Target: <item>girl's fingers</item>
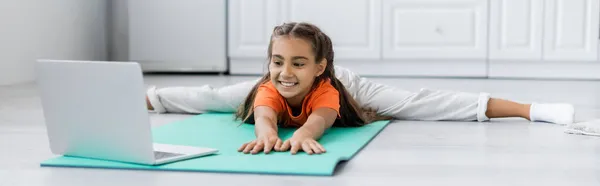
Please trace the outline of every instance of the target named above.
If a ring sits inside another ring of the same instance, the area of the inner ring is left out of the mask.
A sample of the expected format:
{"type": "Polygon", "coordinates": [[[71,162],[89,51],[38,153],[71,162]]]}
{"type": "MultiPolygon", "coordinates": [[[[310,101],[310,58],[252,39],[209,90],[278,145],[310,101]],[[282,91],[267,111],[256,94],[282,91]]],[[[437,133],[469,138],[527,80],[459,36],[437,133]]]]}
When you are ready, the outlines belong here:
{"type": "Polygon", "coordinates": [[[308,154],[310,155],[314,153],[311,147],[310,142],[309,142],[306,141],[302,143],[301,146],[303,150],[304,151],[308,154]]]}
{"type": "Polygon", "coordinates": [[[301,144],[297,143],[299,142],[294,142],[292,143],[291,144],[291,154],[296,154],[299,150],[301,148],[301,144]]]}
{"type": "Polygon", "coordinates": [[[247,154],[248,153],[254,148],[256,142],[254,141],[251,142],[246,145],[244,150],[242,151],[247,154]]]}
{"type": "Polygon", "coordinates": [[[247,154],[248,153],[256,154],[262,150],[266,153],[268,153],[273,149],[276,151],[286,151],[290,150],[292,154],[297,154],[298,151],[301,150],[305,151],[307,154],[320,154],[326,152],[325,148],[319,143],[315,141],[306,141],[301,143],[295,142],[288,140],[282,141],[280,138],[275,141],[268,141],[256,140],[243,144],[237,151],[242,151],[247,154]]]}
{"type": "Polygon", "coordinates": [[[274,147],[275,151],[281,151],[282,141],[281,139],[277,139],[277,140],[274,147]]]}
{"type": "Polygon", "coordinates": [[[252,154],[255,154],[261,151],[264,147],[264,142],[262,141],[258,141],[260,142],[257,142],[252,151],[252,154]]]}
{"type": "Polygon", "coordinates": [[[320,143],[316,142],[315,143],[319,149],[320,149],[322,153],[325,153],[327,151],[325,149],[320,143]]]}
{"type": "Polygon", "coordinates": [[[270,152],[273,147],[274,143],[274,142],[269,141],[271,140],[265,140],[265,142],[263,143],[265,143],[263,151],[267,154],[270,152]]]}
{"type": "Polygon", "coordinates": [[[291,145],[290,141],[288,140],[287,140],[284,142],[283,143],[280,149],[281,151],[285,151],[289,150],[289,149],[291,145]]]}
{"type": "Polygon", "coordinates": [[[313,153],[320,154],[322,153],[322,151],[318,146],[317,142],[310,142],[309,144],[311,149],[315,152],[313,153]]]}
{"type": "Polygon", "coordinates": [[[238,152],[240,152],[244,150],[248,144],[249,143],[244,143],[238,150],[238,152]]]}

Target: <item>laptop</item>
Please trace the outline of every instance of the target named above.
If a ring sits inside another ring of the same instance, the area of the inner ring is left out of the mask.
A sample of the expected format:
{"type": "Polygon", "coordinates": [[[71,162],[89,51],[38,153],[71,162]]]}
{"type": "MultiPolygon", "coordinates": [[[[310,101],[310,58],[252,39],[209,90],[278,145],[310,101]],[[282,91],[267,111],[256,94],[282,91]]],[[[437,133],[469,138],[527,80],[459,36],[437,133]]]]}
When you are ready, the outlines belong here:
{"type": "Polygon", "coordinates": [[[124,162],[148,165],[159,165],[214,154],[219,151],[213,148],[182,145],[153,143],[151,126],[145,98],[146,93],[141,66],[134,62],[80,61],[68,60],[50,60],[42,59],[36,61],[36,81],[39,89],[49,142],[52,153],[61,155],[124,162]]]}

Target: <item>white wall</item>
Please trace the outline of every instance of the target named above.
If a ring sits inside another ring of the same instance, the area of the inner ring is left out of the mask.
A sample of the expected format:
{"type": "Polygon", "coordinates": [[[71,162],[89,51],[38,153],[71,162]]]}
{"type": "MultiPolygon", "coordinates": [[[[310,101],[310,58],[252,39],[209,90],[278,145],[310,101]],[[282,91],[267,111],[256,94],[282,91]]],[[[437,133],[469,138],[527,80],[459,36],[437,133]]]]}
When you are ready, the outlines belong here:
{"type": "Polygon", "coordinates": [[[108,0],[108,18],[109,18],[107,23],[109,36],[108,40],[108,58],[113,61],[128,61],[129,59],[128,52],[129,54],[129,36],[128,7],[128,0],[108,0]]]}
{"type": "Polygon", "coordinates": [[[0,85],[7,85],[34,81],[34,63],[36,59],[44,58],[82,60],[107,60],[106,30],[107,0],[102,0],[9,0],[0,2],[0,85]]]}

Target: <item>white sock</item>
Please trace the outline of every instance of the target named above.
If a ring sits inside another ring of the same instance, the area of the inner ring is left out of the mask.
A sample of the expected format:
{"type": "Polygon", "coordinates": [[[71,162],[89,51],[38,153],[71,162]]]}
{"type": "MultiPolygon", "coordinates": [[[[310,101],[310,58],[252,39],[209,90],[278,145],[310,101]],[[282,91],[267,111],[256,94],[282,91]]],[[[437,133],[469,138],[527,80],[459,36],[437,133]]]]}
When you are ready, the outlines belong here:
{"type": "Polygon", "coordinates": [[[554,103],[556,104],[548,104],[532,103],[530,110],[530,117],[531,121],[539,121],[565,125],[573,123],[574,117],[574,108],[572,105],[568,104],[554,103]]]}

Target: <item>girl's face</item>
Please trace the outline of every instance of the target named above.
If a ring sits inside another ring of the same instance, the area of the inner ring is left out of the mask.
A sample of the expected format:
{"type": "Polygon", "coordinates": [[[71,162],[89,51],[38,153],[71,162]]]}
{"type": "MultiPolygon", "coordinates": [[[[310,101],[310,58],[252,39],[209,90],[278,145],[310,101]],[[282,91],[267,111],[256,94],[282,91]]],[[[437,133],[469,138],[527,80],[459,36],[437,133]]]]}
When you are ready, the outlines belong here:
{"type": "Polygon", "coordinates": [[[303,39],[297,38],[290,36],[284,36],[282,37],[277,37],[273,39],[271,60],[269,64],[269,71],[272,83],[273,83],[280,94],[287,99],[288,103],[293,106],[300,106],[304,98],[309,92],[316,78],[324,72],[327,63],[324,59],[319,65],[315,61],[315,57],[312,51],[311,44],[303,39]]]}

